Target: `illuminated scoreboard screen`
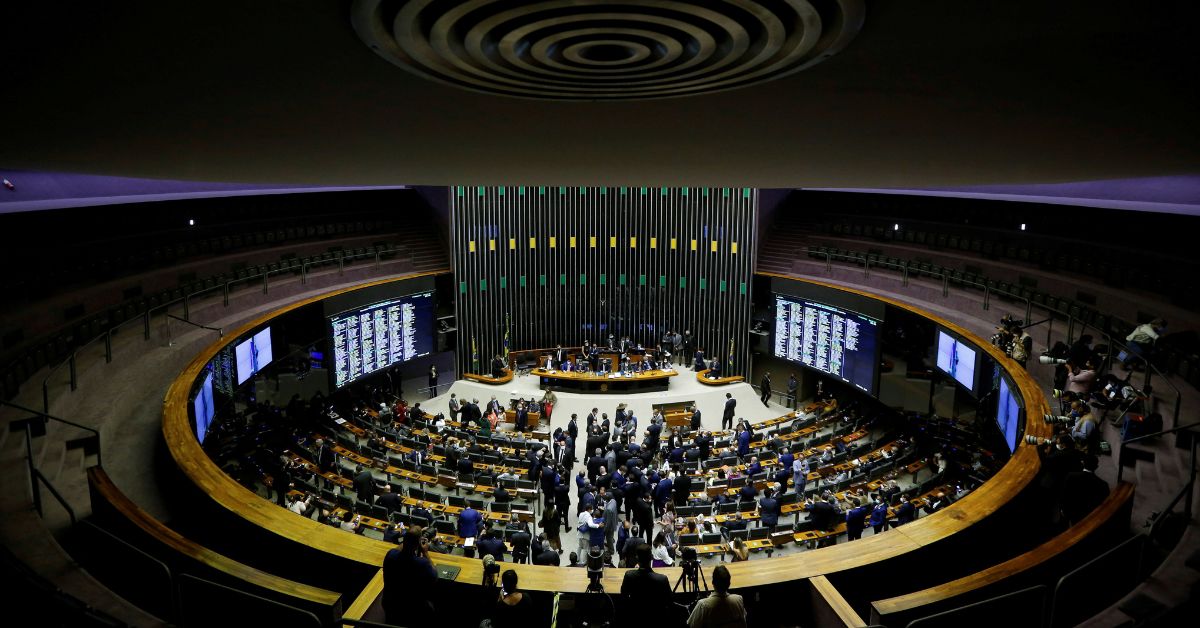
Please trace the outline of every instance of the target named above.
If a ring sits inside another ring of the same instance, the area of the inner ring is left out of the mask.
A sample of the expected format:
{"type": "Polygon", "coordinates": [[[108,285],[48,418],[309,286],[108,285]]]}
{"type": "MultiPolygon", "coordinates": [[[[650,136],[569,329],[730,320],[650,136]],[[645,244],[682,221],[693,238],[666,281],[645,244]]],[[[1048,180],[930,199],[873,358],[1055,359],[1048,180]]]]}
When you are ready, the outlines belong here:
{"type": "Polygon", "coordinates": [[[360,378],[391,366],[430,354],[434,349],[434,333],[435,305],[433,292],[425,292],[392,299],[335,315],[329,318],[332,335],[334,386],[339,388],[360,378]]]}
{"type": "Polygon", "coordinates": [[[879,361],[877,337],[880,321],[866,316],[821,303],[790,297],[775,295],[775,325],[773,343],[775,356],[803,365],[844,381],[872,395],[876,394],[876,384],[879,361]]]}

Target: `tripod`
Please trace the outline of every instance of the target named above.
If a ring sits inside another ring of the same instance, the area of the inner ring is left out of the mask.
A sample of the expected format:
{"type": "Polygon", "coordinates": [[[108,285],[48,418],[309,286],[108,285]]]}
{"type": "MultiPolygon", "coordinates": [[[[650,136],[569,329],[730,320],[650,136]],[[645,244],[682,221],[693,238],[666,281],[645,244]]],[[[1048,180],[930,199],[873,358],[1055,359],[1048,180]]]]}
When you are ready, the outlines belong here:
{"type": "Polygon", "coordinates": [[[704,587],[703,592],[707,592],[709,588],[708,584],[698,561],[685,560],[681,565],[682,571],[673,588],[673,592],[678,591],[682,584],[684,593],[690,592],[700,594],[699,583],[703,582],[704,587]]]}

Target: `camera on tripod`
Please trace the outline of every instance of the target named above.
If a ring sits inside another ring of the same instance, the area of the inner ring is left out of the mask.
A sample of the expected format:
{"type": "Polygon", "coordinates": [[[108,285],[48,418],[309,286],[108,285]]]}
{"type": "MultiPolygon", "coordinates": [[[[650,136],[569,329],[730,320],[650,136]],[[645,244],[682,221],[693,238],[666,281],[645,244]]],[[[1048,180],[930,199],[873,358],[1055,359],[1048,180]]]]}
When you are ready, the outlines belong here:
{"type": "Polygon", "coordinates": [[[603,570],[605,566],[605,561],[602,547],[591,547],[588,552],[586,560],[586,567],[589,583],[586,592],[603,592],[604,590],[602,583],[603,570]]]}
{"type": "Polygon", "coordinates": [[[691,592],[700,593],[699,583],[703,581],[704,591],[708,591],[708,585],[703,573],[696,549],[692,547],[683,547],[681,553],[681,559],[679,565],[681,569],[681,573],[675,584],[674,590],[679,588],[682,583],[684,593],[691,592]]]}

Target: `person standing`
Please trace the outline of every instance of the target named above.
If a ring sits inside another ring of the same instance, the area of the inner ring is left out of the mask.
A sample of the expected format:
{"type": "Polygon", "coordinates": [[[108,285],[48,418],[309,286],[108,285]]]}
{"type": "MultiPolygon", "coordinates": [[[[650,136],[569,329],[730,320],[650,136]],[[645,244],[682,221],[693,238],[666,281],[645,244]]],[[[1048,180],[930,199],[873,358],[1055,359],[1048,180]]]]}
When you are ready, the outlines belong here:
{"type": "Polygon", "coordinates": [[[693,354],[695,347],[695,340],[690,330],[685,330],[682,339],[682,351],[686,356],[686,360],[683,364],[687,364],[693,361],[693,354]]]}
{"type": "Polygon", "coordinates": [[[673,332],[672,344],[670,345],[672,353],[672,361],[682,366],[686,364],[684,352],[684,339],[682,335],[677,332],[673,332]]]}
{"type": "Polygon", "coordinates": [[[726,393],[726,398],[722,418],[722,429],[725,430],[732,429],[736,405],[736,400],[732,397],[731,393],[726,393]]]}
{"type": "Polygon", "coordinates": [[[436,365],[431,365],[428,376],[429,397],[431,398],[437,395],[438,373],[436,365]]]}
{"type": "Polygon", "coordinates": [[[760,398],[763,404],[769,407],[769,401],[771,394],[771,381],[770,372],[766,372],[763,377],[760,383],[761,396],[760,398]]]}
{"type": "Polygon", "coordinates": [[[787,401],[789,406],[792,411],[795,411],[797,406],[797,399],[798,381],[794,373],[790,373],[787,385],[787,401]]]}
{"type": "Polygon", "coordinates": [[[435,622],[435,611],[433,600],[437,577],[423,544],[421,535],[411,530],[406,532],[400,547],[389,550],[385,556],[382,567],[384,582],[382,602],[387,624],[430,625],[435,622]]]}
{"type": "Polygon", "coordinates": [[[652,626],[662,626],[667,624],[669,604],[663,602],[671,598],[672,592],[668,578],[664,575],[655,573],[652,568],[652,549],[649,543],[635,541],[631,539],[629,543],[638,543],[634,550],[640,568],[628,571],[624,574],[620,592],[627,602],[624,608],[624,616],[618,625],[633,626],[639,625],[652,626]]]}
{"type": "Polygon", "coordinates": [[[462,409],[461,401],[457,397],[455,393],[452,393],[449,402],[449,409],[452,421],[458,422],[462,409]]]}

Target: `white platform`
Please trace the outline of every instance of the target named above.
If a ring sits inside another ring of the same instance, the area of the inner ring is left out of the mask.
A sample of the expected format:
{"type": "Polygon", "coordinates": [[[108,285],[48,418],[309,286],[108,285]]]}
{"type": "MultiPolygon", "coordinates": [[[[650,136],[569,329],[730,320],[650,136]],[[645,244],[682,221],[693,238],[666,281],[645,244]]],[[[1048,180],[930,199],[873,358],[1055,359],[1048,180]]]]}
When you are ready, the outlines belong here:
{"type": "MultiPolygon", "coordinates": [[[[720,386],[708,386],[697,382],[694,370],[682,369],[677,376],[672,377],[667,391],[620,394],[581,393],[554,391],[559,401],[553,412],[550,429],[566,426],[572,413],[578,414],[580,431],[583,432],[585,417],[593,407],[612,417],[618,404],[625,403],[638,419],[640,426],[647,425],[652,413],[652,405],[665,403],[696,402],[702,414],[702,426],[706,429],[719,430],[727,392],[737,400],[737,418],[744,418],[752,423],[786,414],[790,409],[774,403],[764,407],[757,392],[747,383],[737,383],[720,386]]],[[[494,386],[463,380],[454,382],[446,393],[422,403],[422,408],[431,413],[448,412],[448,396],[452,393],[465,400],[477,398],[482,408],[493,395],[507,407],[509,400],[520,398],[540,399],[544,393],[539,386],[539,377],[531,375],[515,376],[513,381],[503,386],[494,386]]]]}

